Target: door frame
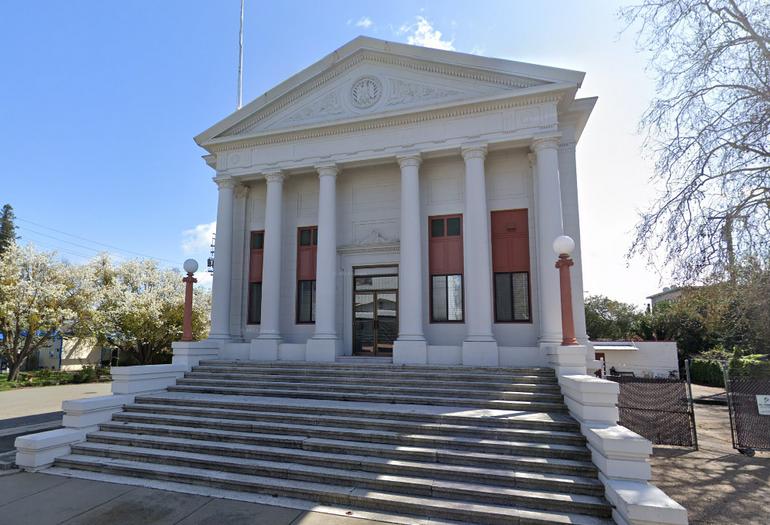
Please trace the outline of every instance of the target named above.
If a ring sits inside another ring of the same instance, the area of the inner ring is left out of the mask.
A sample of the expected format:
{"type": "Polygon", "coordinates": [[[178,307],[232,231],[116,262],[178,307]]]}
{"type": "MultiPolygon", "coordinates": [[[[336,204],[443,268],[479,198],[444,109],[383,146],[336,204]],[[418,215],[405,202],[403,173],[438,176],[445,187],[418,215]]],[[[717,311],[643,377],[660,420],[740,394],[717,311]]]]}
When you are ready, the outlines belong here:
{"type": "MultiPolygon", "coordinates": [[[[399,277],[398,268],[398,264],[388,263],[384,264],[372,264],[352,266],[351,293],[351,302],[352,324],[351,328],[352,336],[352,355],[369,356],[391,356],[393,351],[380,353],[378,350],[378,330],[375,322],[374,332],[373,349],[373,353],[355,353],[357,335],[356,330],[356,323],[355,308],[356,302],[355,298],[356,294],[356,277],[390,277],[394,276],[399,277]],[[395,273],[381,273],[360,275],[356,276],[356,269],[366,269],[367,268],[393,268],[395,273]]],[[[358,293],[371,293],[373,296],[373,321],[375,321],[377,309],[377,297],[379,293],[395,293],[396,297],[396,311],[395,320],[398,333],[399,321],[400,299],[399,295],[400,281],[399,279],[397,289],[369,290],[361,291],[358,293]]]]}

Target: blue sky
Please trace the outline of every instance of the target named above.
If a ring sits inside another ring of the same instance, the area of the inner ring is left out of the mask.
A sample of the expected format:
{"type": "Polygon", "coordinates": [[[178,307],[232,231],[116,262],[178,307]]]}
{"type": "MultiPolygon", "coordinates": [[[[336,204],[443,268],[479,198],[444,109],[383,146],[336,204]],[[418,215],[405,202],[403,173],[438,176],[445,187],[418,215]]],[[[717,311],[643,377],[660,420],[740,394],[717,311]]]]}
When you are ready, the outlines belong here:
{"type": "MultiPolygon", "coordinates": [[[[0,49],[4,50],[0,78],[0,203],[11,202],[19,218],[20,235],[44,249],[57,249],[62,257],[79,264],[103,249],[123,258],[142,254],[178,267],[188,255],[206,261],[209,227],[216,215],[216,187],[192,137],[235,110],[239,0],[78,1],[50,2],[5,2],[0,23],[0,49]]],[[[386,39],[587,71],[581,95],[601,97],[578,150],[586,290],[637,303],[659,288],[659,277],[636,261],[628,269],[623,258],[638,209],[652,196],[650,163],[641,158],[636,122],[653,93],[653,83],[645,74],[646,57],[635,53],[632,33],[618,37],[622,24],[616,16],[616,1],[456,1],[412,2],[318,1],[271,2],[246,0],[244,98],[246,102],[360,34],[386,39]]]]}

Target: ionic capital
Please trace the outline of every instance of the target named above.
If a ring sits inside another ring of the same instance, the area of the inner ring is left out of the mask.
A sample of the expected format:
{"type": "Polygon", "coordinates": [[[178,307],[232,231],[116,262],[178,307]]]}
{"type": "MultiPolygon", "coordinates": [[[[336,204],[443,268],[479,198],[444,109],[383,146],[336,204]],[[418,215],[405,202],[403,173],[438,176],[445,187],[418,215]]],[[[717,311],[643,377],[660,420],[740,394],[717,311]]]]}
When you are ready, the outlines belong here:
{"type": "Polygon", "coordinates": [[[421,155],[418,151],[417,153],[412,153],[400,155],[396,157],[398,163],[401,169],[408,167],[419,167],[422,160],[421,155]]]}
{"type": "Polygon", "coordinates": [[[283,171],[279,170],[264,172],[264,177],[267,183],[281,183],[285,180],[286,176],[283,171]]]}
{"type": "Polygon", "coordinates": [[[234,194],[236,198],[241,199],[246,198],[248,195],[250,188],[248,185],[244,184],[236,184],[234,194]]]}
{"type": "Polygon", "coordinates": [[[548,149],[557,149],[559,145],[559,138],[554,136],[550,136],[548,137],[542,137],[533,139],[531,147],[532,151],[536,153],[548,149]]]}
{"type": "Polygon", "coordinates": [[[229,176],[217,176],[212,179],[217,185],[219,190],[228,189],[233,189],[236,184],[235,180],[229,176]]]}
{"type": "Polygon", "coordinates": [[[486,144],[475,144],[473,145],[467,145],[461,147],[461,153],[464,159],[464,160],[475,159],[485,159],[487,152],[487,148],[486,144]]]}
{"type": "Polygon", "coordinates": [[[315,167],[318,174],[319,178],[326,177],[332,177],[336,178],[340,171],[337,165],[333,163],[329,164],[319,165],[315,167]]]}

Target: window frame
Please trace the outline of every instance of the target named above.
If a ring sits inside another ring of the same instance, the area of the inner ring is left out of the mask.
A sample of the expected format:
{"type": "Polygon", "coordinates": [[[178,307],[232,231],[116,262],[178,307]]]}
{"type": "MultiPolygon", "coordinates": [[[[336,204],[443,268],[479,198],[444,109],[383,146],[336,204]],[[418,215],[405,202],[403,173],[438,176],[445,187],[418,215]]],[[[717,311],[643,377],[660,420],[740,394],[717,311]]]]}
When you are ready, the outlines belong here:
{"type": "Polygon", "coordinates": [[[262,290],[262,282],[260,281],[258,282],[249,282],[247,292],[247,315],[246,317],[247,321],[246,325],[261,325],[261,312],[262,290]],[[252,320],[252,285],[259,285],[259,315],[256,320],[252,320]]]}
{"type": "Polygon", "coordinates": [[[492,276],[493,280],[492,285],[493,292],[494,324],[529,324],[533,323],[531,295],[531,271],[511,271],[509,272],[493,272],[492,276]],[[512,316],[510,320],[500,320],[498,313],[496,277],[498,275],[511,275],[511,282],[513,282],[513,274],[519,274],[521,273],[527,274],[527,302],[529,315],[529,319],[515,319],[513,288],[512,285],[510,290],[511,308],[511,312],[512,316]]]}
{"type": "Polygon", "coordinates": [[[312,280],[297,280],[296,292],[295,296],[296,300],[295,301],[296,305],[295,320],[296,324],[301,325],[312,325],[316,323],[315,316],[316,286],[316,279],[312,280]],[[302,290],[301,283],[311,283],[310,296],[310,314],[311,320],[300,320],[301,304],[301,298],[302,290]]]}
{"type": "Polygon", "coordinates": [[[429,307],[430,311],[429,320],[430,324],[443,324],[447,323],[456,324],[461,324],[465,322],[465,307],[464,274],[436,274],[428,276],[430,280],[429,291],[429,307]],[[446,284],[448,281],[448,277],[453,277],[459,275],[461,283],[461,319],[455,320],[449,319],[449,288],[447,284],[446,288],[445,301],[447,315],[447,319],[435,319],[434,312],[434,283],[433,281],[435,277],[443,277],[446,284]]]}
{"type": "MultiPolygon", "coordinates": [[[[431,264],[429,259],[428,263],[429,273],[429,324],[460,324],[465,323],[465,295],[464,260],[461,261],[462,272],[458,273],[430,273],[431,264]],[[445,296],[447,319],[443,320],[435,319],[434,312],[434,290],[433,277],[444,277],[445,283],[447,283],[450,276],[459,276],[461,281],[461,319],[457,320],[449,320],[449,303],[448,283],[446,288],[447,292],[445,296]]],[[[461,248],[462,258],[464,258],[464,242],[463,237],[464,217],[462,213],[449,213],[451,214],[434,215],[428,217],[428,232],[429,254],[430,257],[430,245],[431,239],[446,239],[449,237],[458,237],[461,248]],[[460,224],[459,231],[457,235],[449,235],[448,219],[458,219],[460,224]],[[433,236],[433,223],[438,220],[442,221],[442,234],[433,236]]]]}

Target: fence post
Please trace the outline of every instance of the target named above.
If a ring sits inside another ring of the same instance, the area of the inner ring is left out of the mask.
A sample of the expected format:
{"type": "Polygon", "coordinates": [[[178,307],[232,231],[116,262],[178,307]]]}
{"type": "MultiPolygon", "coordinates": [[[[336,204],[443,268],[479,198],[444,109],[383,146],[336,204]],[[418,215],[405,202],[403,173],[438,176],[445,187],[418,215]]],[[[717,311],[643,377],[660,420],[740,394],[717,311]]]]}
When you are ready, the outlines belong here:
{"type": "Polygon", "coordinates": [[[689,358],[685,360],[686,377],[688,394],[688,402],[690,414],[693,436],[693,440],[695,451],[699,450],[696,422],[694,410],[694,406],[692,390],[690,364],[691,366],[691,361],[689,358]]]}
{"type": "Polygon", "coordinates": [[[729,386],[729,361],[722,361],[720,362],[722,369],[726,400],[727,400],[729,419],[730,419],[731,437],[733,449],[736,449],[736,435],[735,424],[733,418],[733,406],[729,386]]]}

